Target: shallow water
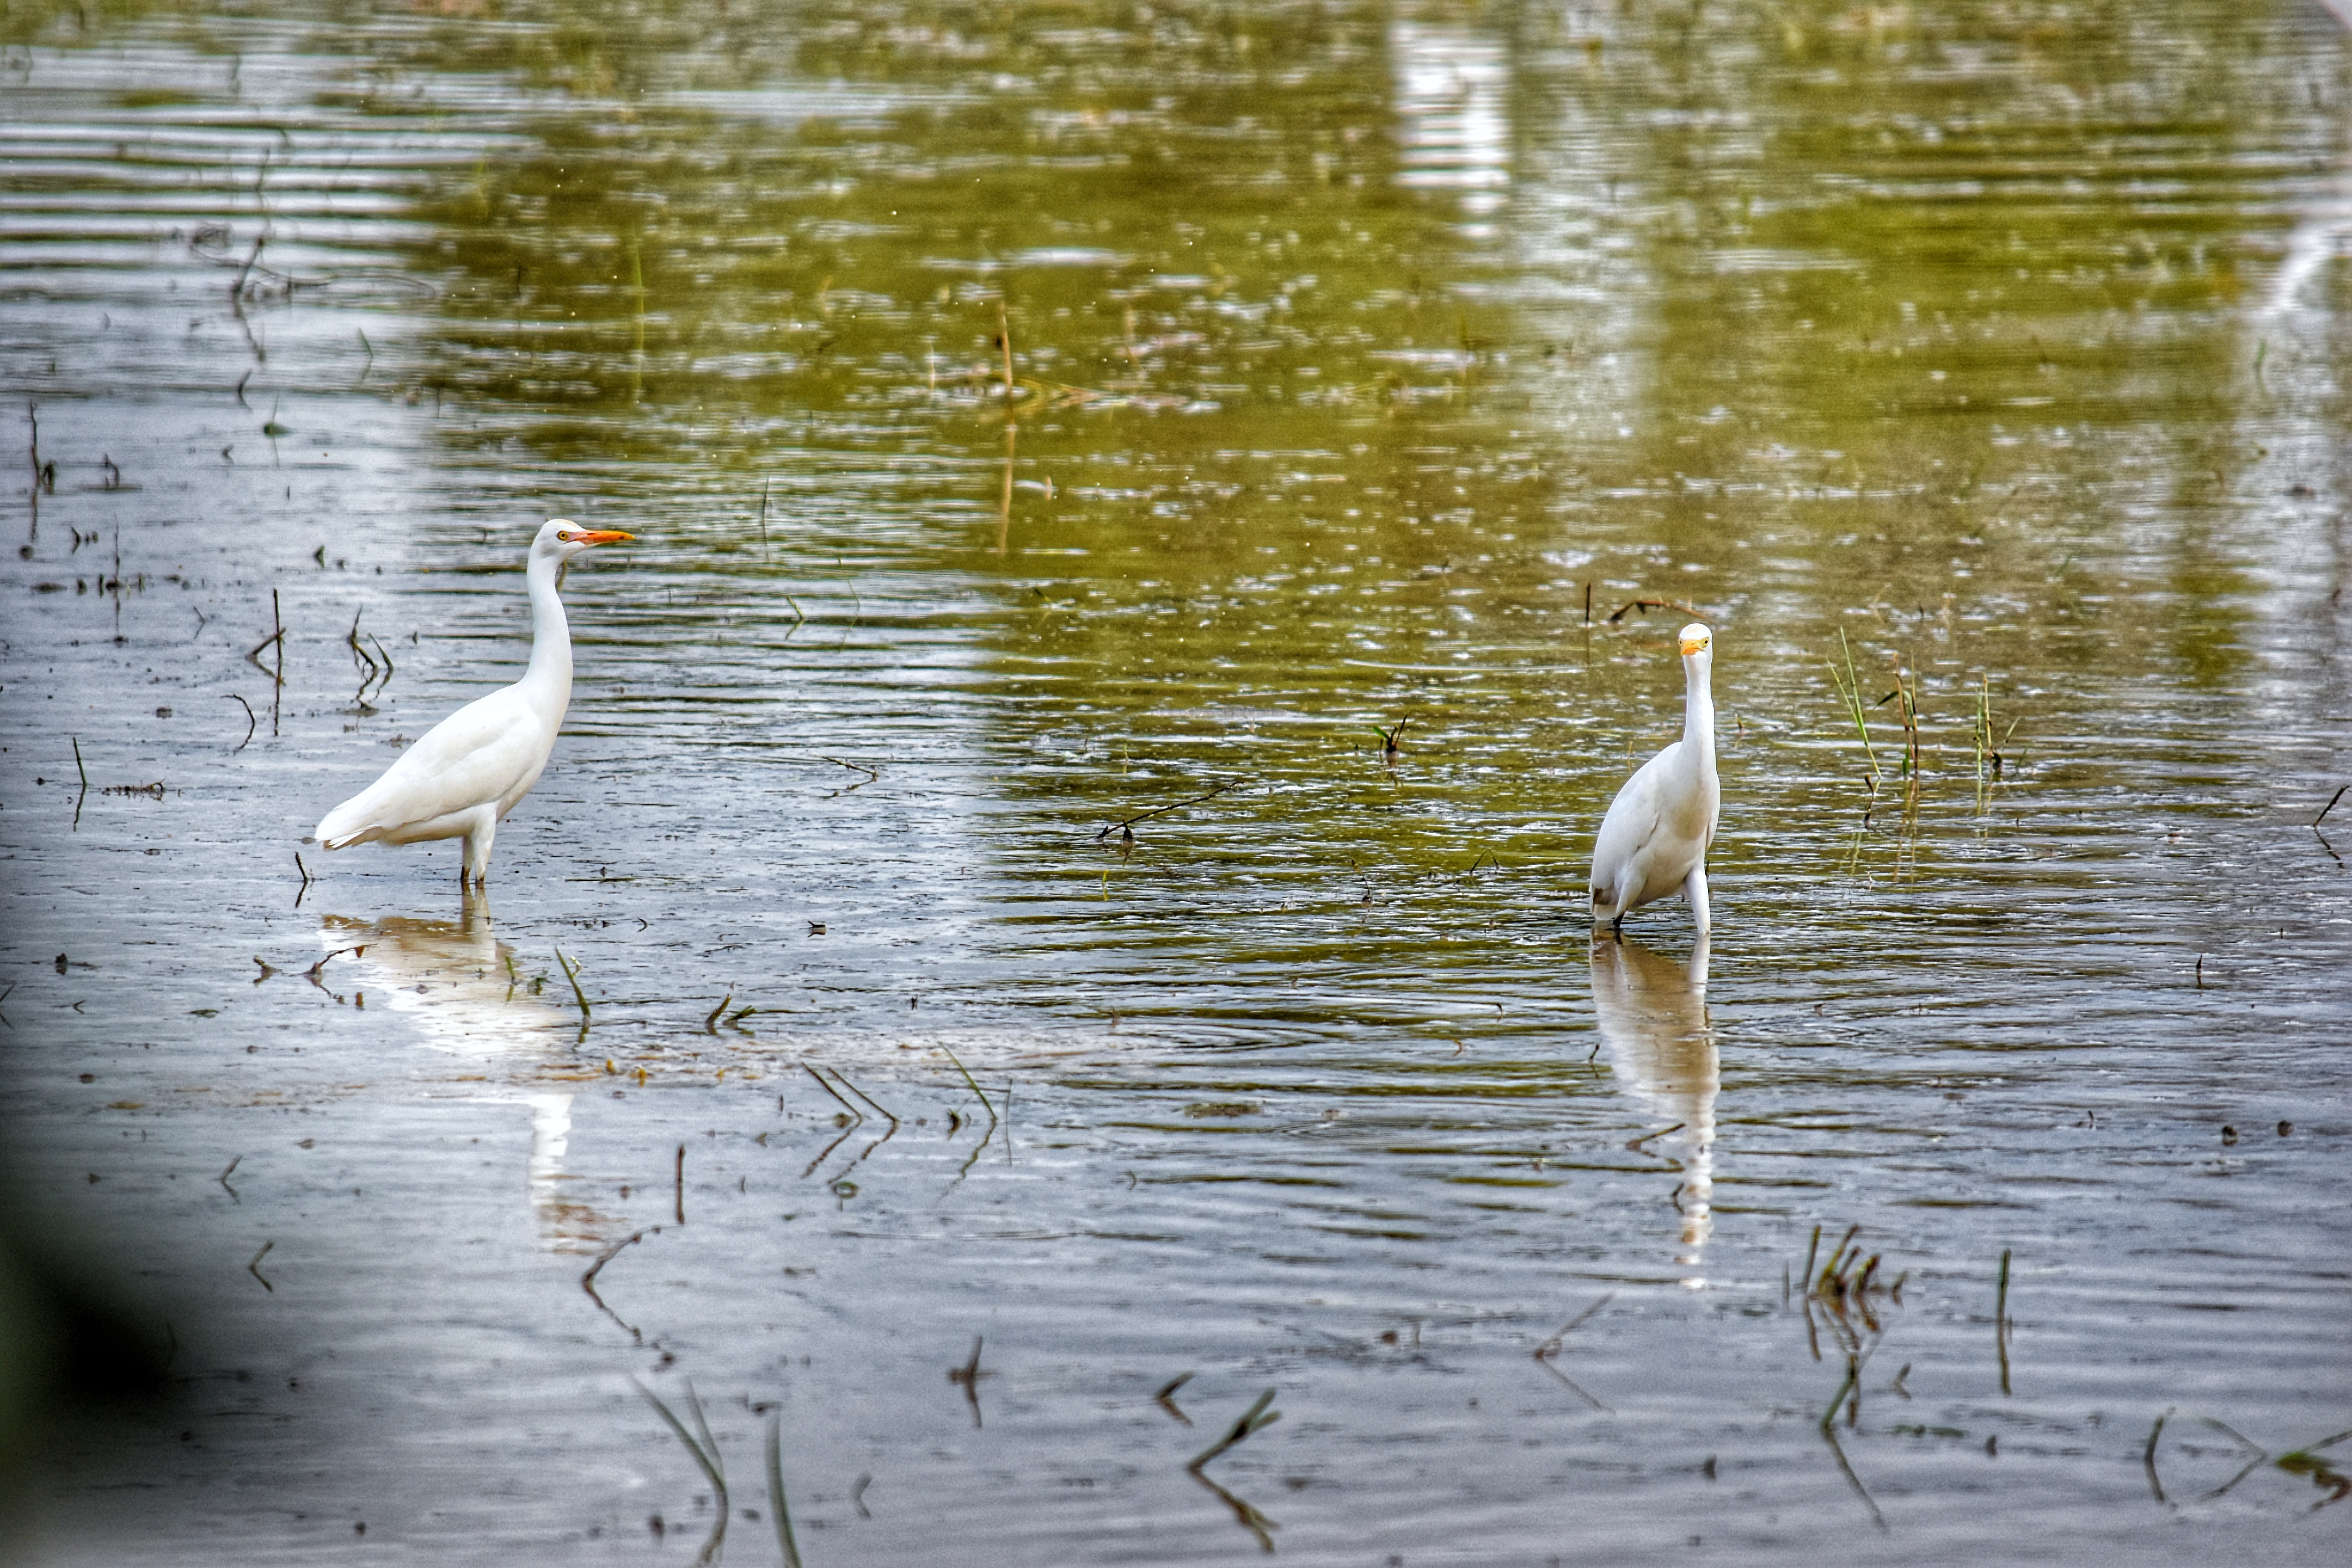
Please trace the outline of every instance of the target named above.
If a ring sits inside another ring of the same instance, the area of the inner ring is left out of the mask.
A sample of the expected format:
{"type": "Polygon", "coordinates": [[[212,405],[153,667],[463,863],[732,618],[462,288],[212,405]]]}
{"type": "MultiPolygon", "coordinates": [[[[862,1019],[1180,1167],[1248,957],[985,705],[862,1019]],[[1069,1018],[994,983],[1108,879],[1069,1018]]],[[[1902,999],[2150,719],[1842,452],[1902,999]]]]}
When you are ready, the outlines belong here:
{"type": "Polygon", "coordinates": [[[782,16],[517,7],[36,8],[0,19],[0,366],[30,462],[14,470],[0,679],[8,1145],[18,1250],[104,1300],[166,1368],[162,1394],[76,1412],[18,1472],[19,1552],[32,1562],[692,1560],[720,1502],[632,1377],[687,1420],[694,1389],[727,1469],[730,1557],[776,1560],[761,1446],[772,1416],[805,1561],[1394,1563],[2341,1561],[2352,1504],[2332,1505],[2352,1423],[2343,1164],[2352,884],[2320,810],[2346,781],[2346,39],[2310,6],[1606,8],[1306,5],[795,8],[782,16]],[[570,574],[580,681],[555,765],[501,834],[488,902],[459,900],[452,846],[292,858],[316,817],[522,657],[520,545],[547,514],[638,533],[570,574]],[[1576,917],[1593,823],[1629,767],[1677,731],[1676,608],[1613,612],[1637,599],[1696,608],[1716,626],[1726,809],[1706,952],[1676,901],[1596,947],[1576,917]],[[1881,1268],[1861,1297],[1806,1290],[1848,1226],[1881,1268]],[[1282,1419],[1188,1470],[1269,1389],[1282,1419]]]}

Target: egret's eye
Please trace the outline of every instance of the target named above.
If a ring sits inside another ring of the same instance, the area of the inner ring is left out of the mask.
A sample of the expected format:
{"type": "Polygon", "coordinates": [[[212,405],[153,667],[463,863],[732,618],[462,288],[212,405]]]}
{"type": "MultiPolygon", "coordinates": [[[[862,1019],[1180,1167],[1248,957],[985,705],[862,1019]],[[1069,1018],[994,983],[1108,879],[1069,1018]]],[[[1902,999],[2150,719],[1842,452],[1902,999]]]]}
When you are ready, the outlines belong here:
{"type": "Polygon", "coordinates": [[[561,542],[572,542],[577,537],[572,531],[558,531],[556,537],[561,542]]]}

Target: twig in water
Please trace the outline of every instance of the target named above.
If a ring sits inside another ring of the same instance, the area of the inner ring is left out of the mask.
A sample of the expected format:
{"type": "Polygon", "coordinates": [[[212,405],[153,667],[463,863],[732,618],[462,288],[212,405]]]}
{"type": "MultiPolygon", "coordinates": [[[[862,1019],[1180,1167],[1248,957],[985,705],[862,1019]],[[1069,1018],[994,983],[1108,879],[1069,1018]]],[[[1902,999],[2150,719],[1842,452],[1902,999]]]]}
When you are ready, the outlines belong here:
{"type": "Polygon", "coordinates": [[[1996,1317],[1996,1334],[2001,1391],[2005,1396],[2011,1394],[2011,1378],[2007,1340],[2009,1323],[2006,1310],[2011,1268],[2011,1250],[2005,1248],[2000,1258],[1997,1289],[1996,1317]]]}
{"type": "Polygon", "coordinates": [[[1645,1152],[1641,1146],[1685,1127],[1686,1122],[1678,1122],[1666,1128],[1627,1141],[1624,1146],[1631,1152],[1645,1152]]]}
{"type": "Polygon", "coordinates": [[[1231,1510],[1239,1523],[1250,1531],[1266,1554],[1274,1554],[1275,1547],[1271,1532],[1280,1526],[1255,1505],[1237,1496],[1199,1468],[1189,1471],[1194,1480],[1214,1495],[1231,1510]]]}
{"type": "Polygon", "coordinates": [[[835,1077],[855,1095],[882,1115],[895,1131],[899,1125],[899,1120],[859,1088],[836,1067],[833,1069],[835,1077]]]}
{"type": "Polygon", "coordinates": [[[258,1269],[257,1265],[274,1247],[274,1240],[266,1240],[262,1247],[247,1263],[248,1272],[264,1285],[266,1290],[274,1293],[274,1286],[258,1269]]]}
{"type": "Polygon", "coordinates": [[[781,1416],[779,1413],[771,1416],[767,1439],[767,1476],[772,1510],[775,1518],[777,1536],[785,1568],[803,1568],[792,1527],[781,1464],[781,1416]]]}
{"type": "Polygon", "coordinates": [[[1840,636],[1845,664],[1844,675],[1842,679],[1835,663],[1829,666],[1832,679],[1864,749],[1872,794],[1874,798],[1881,778],[1881,772],[1868,731],[1865,710],[1861,701],[1858,675],[1853,667],[1852,650],[1844,630],[1841,626],[1840,636]]]}
{"type": "Polygon", "coordinates": [[[682,1226],[686,1223],[684,1212],[684,1168],[686,1153],[686,1145],[682,1142],[677,1147],[675,1163],[674,1191],[675,1222],[682,1226]]]}
{"type": "Polygon", "coordinates": [[[878,770],[867,766],[830,757],[824,755],[821,760],[845,769],[866,773],[867,777],[858,783],[833,792],[825,797],[829,799],[858,790],[872,783],[878,781],[879,774],[878,770]]]}
{"type": "Polygon", "coordinates": [[[2144,1448],[2143,1462],[2155,1500],[2168,1507],[2172,1506],[2162,1487],[2158,1475],[2156,1458],[2161,1434],[2173,1409],[2169,1407],[2156,1418],[2144,1448]]]}
{"type": "Polygon", "coordinates": [[[265,649],[282,643],[284,629],[277,616],[277,594],[273,589],[273,632],[250,647],[245,656],[247,660],[253,663],[265,673],[271,673],[268,668],[260,664],[258,655],[265,649]]]}
{"type": "Polygon", "coordinates": [[[814,1066],[803,1063],[804,1068],[814,1079],[852,1116],[856,1123],[862,1123],[866,1119],[865,1115],[847,1100],[819,1074],[814,1066]]]}
{"type": "Polygon", "coordinates": [[[961,1368],[950,1368],[947,1373],[950,1384],[961,1385],[972,1414],[976,1429],[982,1427],[982,1409],[977,1395],[977,1384],[981,1377],[993,1374],[981,1368],[982,1337],[976,1336],[970,1361],[961,1368]]]}
{"type": "Polygon", "coordinates": [[[1190,1426],[1193,1425],[1192,1419],[1174,1403],[1173,1394],[1196,1375],[1192,1371],[1187,1371],[1162,1385],[1154,1394],[1154,1401],[1183,1425],[1190,1426]]]}
{"type": "Polygon", "coordinates": [[[632,1384],[649,1402],[688,1451],[711,1485],[716,1495],[716,1519],[710,1534],[697,1558],[698,1565],[714,1563],[720,1555],[731,1510],[721,1456],[711,1434],[699,1400],[689,1382],[686,1395],[690,1414],[694,1416],[696,1431],[692,1434],[659,1398],[633,1378],[632,1384]]]}
{"type": "Polygon", "coordinates": [[[1131,828],[1136,823],[1200,804],[1253,781],[1240,777],[1193,797],[1138,814],[1108,826],[1099,831],[1097,837],[1098,842],[1108,837],[1116,831],[1132,838],[1131,828]]]}
{"type": "Polygon", "coordinates": [[[236,700],[245,710],[248,719],[248,730],[236,747],[233,748],[233,754],[243,750],[252,738],[257,726],[257,719],[248,702],[237,693],[222,694],[228,700],[236,700]]]}
{"type": "Polygon", "coordinates": [[[1830,1448],[1843,1477],[1868,1510],[1874,1526],[1883,1531],[1888,1529],[1885,1520],[1865,1487],[1846,1458],[1832,1428],[1825,1423],[1820,1429],[1822,1436],[1830,1448]]]}
{"type": "Polygon", "coordinates": [[[1269,1409],[1277,1391],[1270,1388],[1262,1394],[1252,1406],[1234,1425],[1223,1436],[1193,1458],[1185,1468],[1197,1474],[1209,1462],[1280,1418],[1280,1412],[1269,1409]]]}
{"type": "Polygon", "coordinates": [[[1835,1417],[1845,1405],[1849,1394],[1854,1391],[1859,1380],[1859,1367],[1853,1361],[1849,1359],[1844,1376],[1832,1399],[1821,1416],[1819,1426],[1822,1432],[1828,1433],[1835,1417]]]}
{"type": "Polygon", "coordinates": [[[603,1299],[595,1288],[596,1278],[618,1253],[649,1235],[659,1235],[663,1227],[652,1226],[636,1232],[614,1243],[604,1250],[581,1277],[582,1289],[603,1311],[631,1334],[634,1340],[641,1342],[642,1336],[636,1328],[620,1318],[603,1299]]]}
{"type": "Polygon", "coordinates": [[[2221,1486],[2205,1494],[2200,1500],[2210,1501],[2231,1490],[2271,1457],[2269,1453],[2226,1424],[2211,1417],[2200,1417],[2202,1424],[2229,1436],[2252,1457],[2242,1468],[2221,1486]]]}
{"type": "Polygon", "coordinates": [[[347,954],[358,956],[364,952],[363,946],[356,946],[351,949],[336,950],[323,956],[305,972],[306,977],[317,988],[333,994],[323,983],[322,973],[325,967],[333,958],[347,954]]]}
{"type": "Polygon", "coordinates": [[[1664,599],[1637,598],[1625,604],[1607,617],[1608,624],[1618,624],[1628,612],[1640,611],[1645,615],[1650,609],[1670,609],[1687,616],[1695,620],[1706,621],[1712,618],[1704,613],[1684,603],[1664,599]]]}
{"type": "Polygon", "coordinates": [[[582,1016],[583,1035],[592,1016],[591,1005],[579,984],[578,976],[579,966],[558,949],[552,950],[574,993],[582,1016]]]}
{"type": "Polygon", "coordinates": [[[1000,327],[997,336],[1003,357],[1003,397],[1008,407],[1014,402],[1016,393],[1008,312],[1005,300],[1001,295],[998,300],[1000,327]]]}
{"type": "Polygon", "coordinates": [[[382,674],[376,684],[375,696],[381,698],[387,688],[395,668],[387,652],[377,637],[371,632],[369,638],[370,643],[373,645],[383,665],[382,674]]]}
{"type": "Polygon", "coordinates": [[[732,1002],[731,991],[726,994],[722,1000],[706,1017],[704,1027],[707,1034],[715,1035],[717,1024],[732,1002]]]}
{"type": "Polygon", "coordinates": [[[941,1046],[940,1050],[955,1067],[966,1084],[981,1101],[990,1116],[992,1137],[998,1123],[997,1112],[984,1091],[952,1052],[941,1046]]]}
{"type": "Polygon", "coordinates": [[[2347,791],[2352,791],[2352,784],[2346,784],[2339,787],[2326,805],[2315,818],[2312,826],[2315,831],[2341,799],[2347,791]]]}
{"type": "Polygon", "coordinates": [[[1562,1347],[1568,1335],[1601,1310],[1614,1297],[1612,1291],[1602,1295],[1532,1352],[1533,1359],[1560,1382],[1598,1409],[1613,1414],[1611,1408],[1559,1370],[1552,1360],[1562,1347]]]}
{"type": "Polygon", "coordinates": [[[241,1205],[241,1198],[235,1188],[229,1184],[227,1178],[237,1167],[242,1158],[241,1154],[235,1157],[215,1179],[229,1193],[233,1201],[241,1205]]]}

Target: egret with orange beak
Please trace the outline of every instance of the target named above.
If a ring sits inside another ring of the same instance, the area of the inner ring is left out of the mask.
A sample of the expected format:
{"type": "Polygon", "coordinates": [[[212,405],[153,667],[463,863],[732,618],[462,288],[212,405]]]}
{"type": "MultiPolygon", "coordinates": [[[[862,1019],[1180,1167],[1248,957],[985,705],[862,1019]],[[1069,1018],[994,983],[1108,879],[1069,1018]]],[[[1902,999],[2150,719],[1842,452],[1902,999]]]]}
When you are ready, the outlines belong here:
{"type": "Polygon", "coordinates": [[[497,825],[536,784],[549,760],[571,696],[572,658],[567,622],[558,592],[561,573],[572,559],[598,545],[630,541],[631,533],[582,528],[558,518],[541,527],[528,554],[527,576],[533,616],[533,647],[523,678],[463,707],[415,742],[372,786],[328,813],[315,830],[316,840],[330,851],[374,841],[391,845],[457,837],[465,839],[460,885],[485,884],[497,825]]]}
{"type": "Polygon", "coordinates": [[[1591,918],[1596,926],[1605,921],[1617,931],[1626,913],[1680,890],[1691,903],[1697,935],[1706,937],[1711,926],[1705,859],[1718,819],[1720,797],[1714,749],[1714,711],[1710,690],[1711,632],[1696,622],[1683,628],[1678,641],[1686,683],[1685,734],[1642,766],[1620,789],[1605,815],[1595,843],[1591,884],[1591,918]]]}

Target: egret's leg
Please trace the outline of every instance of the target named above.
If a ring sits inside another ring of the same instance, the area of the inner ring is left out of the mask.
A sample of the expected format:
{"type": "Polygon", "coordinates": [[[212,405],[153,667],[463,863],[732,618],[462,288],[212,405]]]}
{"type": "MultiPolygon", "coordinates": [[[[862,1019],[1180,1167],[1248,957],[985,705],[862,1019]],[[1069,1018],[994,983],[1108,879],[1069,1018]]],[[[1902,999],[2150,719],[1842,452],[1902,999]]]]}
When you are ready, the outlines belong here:
{"type": "Polygon", "coordinates": [[[473,821],[463,839],[465,858],[461,877],[461,887],[468,883],[478,887],[486,886],[488,868],[498,822],[497,814],[493,806],[485,805],[473,813],[473,821]]]}
{"type": "Polygon", "coordinates": [[[1692,909],[1697,935],[1703,939],[1710,932],[1710,911],[1708,886],[1703,863],[1691,870],[1684,885],[1684,892],[1692,909]]]}

